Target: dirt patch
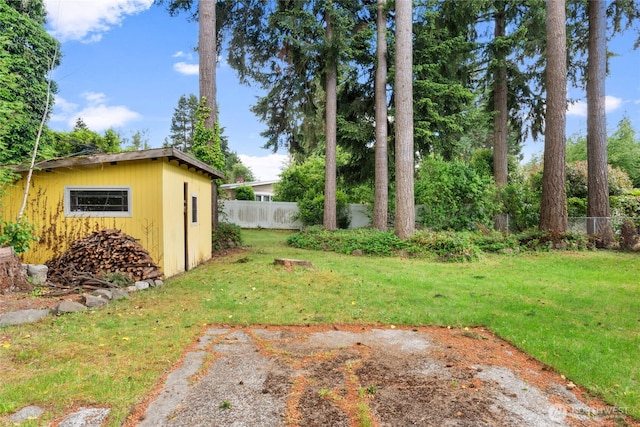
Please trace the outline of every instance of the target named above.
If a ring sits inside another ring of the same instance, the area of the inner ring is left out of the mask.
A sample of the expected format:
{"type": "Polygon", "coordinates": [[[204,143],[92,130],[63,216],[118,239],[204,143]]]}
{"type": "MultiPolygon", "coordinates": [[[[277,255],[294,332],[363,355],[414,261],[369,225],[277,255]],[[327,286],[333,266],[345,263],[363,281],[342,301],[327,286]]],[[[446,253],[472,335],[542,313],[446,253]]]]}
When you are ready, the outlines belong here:
{"type": "Polygon", "coordinates": [[[77,294],[74,294],[63,297],[48,297],[36,296],[29,292],[10,292],[4,293],[0,292],[0,315],[15,311],[33,309],[53,309],[63,300],[68,300],[79,301],[81,296],[77,294]]]}
{"type": "Polygon", "coordinates": [[[179,380],[170,374],[134,411],[127,421],[126,426],[368,426],[567,426],[640,425],[590,397],[586,399],[580,387],[568,389],[569,381],[484,329],[415,328],[411,329],[366,326],[290,327],[255,327],[235,328],[219,326],[207,328],[176,369],[191,373],[179,380]]]}

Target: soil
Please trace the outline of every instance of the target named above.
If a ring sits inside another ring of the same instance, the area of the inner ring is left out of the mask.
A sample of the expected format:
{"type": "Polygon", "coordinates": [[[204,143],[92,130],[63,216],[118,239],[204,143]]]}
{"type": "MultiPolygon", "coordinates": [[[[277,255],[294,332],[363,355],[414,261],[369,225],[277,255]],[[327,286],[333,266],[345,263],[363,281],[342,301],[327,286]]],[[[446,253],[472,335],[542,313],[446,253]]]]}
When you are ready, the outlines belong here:
{"type": "Polygon", "coordinates": [[[567,379],[523,353],[485,329],[414,328],[408,329],[385,326],[332,325],[323,327],[290,327],[254,326],[241,328],[220,325],[206,327],[198,342],[186,351],[182,361],[132,413],[125,426],[346,426],[608,426],[619,425],[640,426],[638,422],[625,417],[622,410],[607,406],[567,379]]]}

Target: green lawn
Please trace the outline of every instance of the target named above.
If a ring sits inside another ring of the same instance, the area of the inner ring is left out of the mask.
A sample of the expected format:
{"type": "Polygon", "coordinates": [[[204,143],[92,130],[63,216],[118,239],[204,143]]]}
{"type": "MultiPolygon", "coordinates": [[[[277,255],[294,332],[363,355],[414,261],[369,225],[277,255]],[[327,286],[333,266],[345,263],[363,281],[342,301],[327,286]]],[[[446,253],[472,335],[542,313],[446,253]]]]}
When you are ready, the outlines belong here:
{"type": "Polygon", "coordinates": [[[558,252],[514,255],[485,255],[479,262],[450,264],[421,259],[358,257],[290,248],[285,243],[287,233],[259,230],[242,232],[248,251],[216,260],[167,282],[164,288],[141,293],[88,314],[70,315],[32,325],[0,329],[0,415],[12,412],[27,404],[48,405],[57,416],[75,404],[112,406],[110,425],[119,425],[131,409],[171,367],[206,324],[221,323],[240,325],[262,324],[361,323],[416,325],[484,326],[636,418],[640,418],[640,255],[611,252],[558,252]],[[297,268],[291,271],[272,265],[276,257],[299,258],[311,261],[315,269],[297,268]]]}

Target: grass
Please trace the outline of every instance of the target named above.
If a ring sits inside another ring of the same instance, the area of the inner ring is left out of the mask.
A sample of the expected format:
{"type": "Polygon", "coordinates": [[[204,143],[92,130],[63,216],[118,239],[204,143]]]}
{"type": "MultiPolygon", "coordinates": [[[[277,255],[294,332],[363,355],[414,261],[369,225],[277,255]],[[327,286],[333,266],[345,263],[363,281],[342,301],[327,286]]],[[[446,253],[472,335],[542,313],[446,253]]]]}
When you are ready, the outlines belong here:
{"type": "Polygon", "coordinates": [[[134,405],[160,381],[207,324],[267,325],[352,323],[414,325],[486,326],[502,337],[635,418],[640,418],[640,264],[637,254],[600,251],[535,253],[523,255],[485,255],[479,262],[448,264],[424,259],[361,257],[291,248],[284,244],[288,233],[258,230],[243,232],[249,251],[216,260],[168,281],[163,288],[140,293],[91,312],[51,318],[36,324],[0,329],[0,416],[32,403],[50,408],[45,417],[57,417],[76,404],[112,407],[109,426],[120,426],[134,405]],[[273,258],[302,258],[313,262],[315,269],[296,268],[291,271],[273,265],[273,258]]]}

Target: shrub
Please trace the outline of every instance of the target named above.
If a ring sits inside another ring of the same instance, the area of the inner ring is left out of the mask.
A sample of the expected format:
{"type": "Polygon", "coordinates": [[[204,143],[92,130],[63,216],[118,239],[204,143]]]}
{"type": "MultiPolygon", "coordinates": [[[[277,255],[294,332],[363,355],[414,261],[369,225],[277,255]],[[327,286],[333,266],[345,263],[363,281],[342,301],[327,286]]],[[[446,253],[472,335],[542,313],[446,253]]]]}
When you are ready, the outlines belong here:
{"type": "Polygon", "coordinates": [[[513,231],[518,232],[535,227],[539,223],[540,201],[539,195],[536,193],[528,182],[512,182],[503,187],[498,189],[498,193],[503,206],[503,213],[509,215],[509,228],[513,231]]]}
{"type": "MultiPolygon", "coordinates": [[[[308,192],[303,199],[297,202],[299,213],[293,218],[300,221],[306,226],[322,225],[324,216],[324,194],[315,195],[314,193],[308,192]]],[[[351,220],[348,207],[347,198],[343,192],[338,191],[336,195],[336,204],[337,224],[339,228],[348,228],[351,220]]]]}
{"type": "Polygon", "coordinates": [[[32,242],[40,240],[35,235],[35,227],[24,218],[17,222],[11,222],[3,221],[1,225],[0,234],[0,246],[12,246],[15,252],[19,254],[27,251],[30,247],[32,242]]]}
{"type": "Polygon", "coordinates": [[[409,249],[409,245],[404,241],[400,239],[391,231],[382,231],[370,229],[344,230],[331,231],[325,230],[319,227],[310,227],[297,233],[290,235],[287,240],[288,244],[294,247],[317,250],[333,251],[339,253],[350,254],[359,253],[369,255],[387,256],[392,255],[396,251],[409,249]]]}
{"type": "Polygon", "coordinates": [[[230,248],[237,247],[242,245],[241,228],[235,224],[224,222],[220,222],[217,227],[213,230],[212,237],[212,249],[216,251],[230,248]]]}
{"type": "Polygon", "coordinates": [[[455,261],[457,262],[478,260],[482,251],[472,242],[470,233],[456,232],[440,232],[434,233],[422,231],[415,234],[409,239],[410,243],[419,247],[424,251],[435,253],[442,261],[455,261]]]}
{"type": "Polygon", "coordinates": [[[492,225],[494,216],[498,211],[498,205],[494,185],[491,177],[481,175],[468,164],[460,161],[446,162],[440,159],[427,159],[421,164],[417,174],[415,189],[416,204],[425,206],[420,211],[419,220],[420,224],[434,230],[468,230],[474,228],[478,222],[487,226],[492,225]]]}
{"type": "Polygon", "coordinates": [[[611,196],[610,198],[611,216],[629,217],[636,218],[640,218],[640,195],[636,196],[632,195],[623,195],[619,196],[611,196]]]}
{"type": "Polygon", "coordinates": [[[240,200],[255,201],[255,194],[253,188],[250,186],[239,186],[238,188],[237,186],[235,193],[236,197],[236,200],[240,200]]]}
{"type": "Polygon", "coordinates": [[[572,197],[568,197],[567,200],[567,209],[569,217],[587,217],[587,198],[572,197]]]}

